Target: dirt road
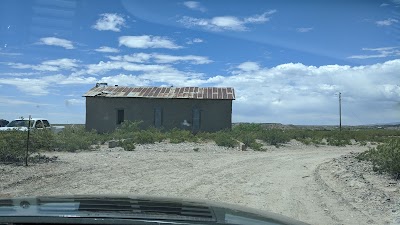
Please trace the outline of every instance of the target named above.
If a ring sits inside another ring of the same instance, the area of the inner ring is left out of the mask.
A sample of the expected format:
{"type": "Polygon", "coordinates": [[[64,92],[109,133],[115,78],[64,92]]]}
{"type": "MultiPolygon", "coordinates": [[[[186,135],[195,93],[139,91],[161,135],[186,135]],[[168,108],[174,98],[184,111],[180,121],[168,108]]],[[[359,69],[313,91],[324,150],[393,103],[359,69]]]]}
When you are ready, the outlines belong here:
{"type": "Polygon", "coordinates": [[[3,196],[87,194],[138,194],[205,199],[242,205],[278,213],[313,224],[393,224],[395,214],[383,210],[376,214],[371,214],[369,209],[374,209],[375,205],[355,205],[338,191],[330,189],[335,186],[323,179],[328,179],[326,172],[330,170],[327,166],[326,162],[352,151],[361,151],[367,148],[355,146],[338,148],[334,147],[307,147],[294,144],[277,149],[271,147],[267,152],[239,151],[215,146],[209,143],[203,144],[160,144],[139,146],[137,151],[131,152],[121,151],[117,149],[102,149],[98,151],[74,153],[50,153],[59,156],[59,162],[24,167],[0,166],[0,192],[3,196]],[[198,152],[194,151],[195,146],[199,148],[198,152]]]}

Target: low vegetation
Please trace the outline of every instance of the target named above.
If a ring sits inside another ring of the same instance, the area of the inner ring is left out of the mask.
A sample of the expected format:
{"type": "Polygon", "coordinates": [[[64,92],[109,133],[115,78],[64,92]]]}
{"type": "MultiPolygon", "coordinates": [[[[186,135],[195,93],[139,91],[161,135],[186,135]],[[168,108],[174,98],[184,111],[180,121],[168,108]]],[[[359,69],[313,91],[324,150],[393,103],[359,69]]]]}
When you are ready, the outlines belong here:
{"type": "MultiPolygon", "coordinates": [[[[322,145],[343,146],[352,144],[352,139],[355,144],[365,145],[369,142],[382,143],[390,143],[387,141],[400,136],[400,132],[396,130],[373,129],[357,130],[322,130],[300,129],[267,129],[258,124],[242,124],[236,125],[230,130],[226,130],[212,133],[202,132],[194,134],[189,130],[174,129],[167,131],[155,128],[141,129],[142,122],[130,121],[126,121],[117,129],[113,133],[99,134],[94,131],[88,131],[81,125],[75,125],[67,126],[62,132],[55,134],[48,130],[36,130],[31,132],[29,144],[29,154],[50,151],[67,151],[71,152],[85,150],[92,150],[95,146],[99,147],[99,145],[111,140],[118,142],[120,146],[129,151],[134,151],[137,144],[149,144],[164,141],[172,143],[213,141],[218,145],[232,148],[236,146],[241,142],[251,149],[258,151],[266,150],[265,145],[272,145],[279,147],[293,139],[301,142],[307,145],[322,145]]],[[[24,160],[27,142],[27,132],[10,131],[8,132],[0,132],[0,162],[20,162],[24,160]]],[[[377,164],[381,161],[374,161],[378,168],[385,168],[377,164]]],[[[383,149],[388,147],[378,147],[376,151],[383,149]]]]}
{"type": "Polygon", "coordinates": [[[370,149],[358,155],[357,159],[363,160],[367,160],[372,162],[373,170],[378,172],[383,173],[383,172],[388,173],[397,179],[400,179],[400,138],[393,139],[390,139],[374,148],[370,148],[370,149]]]}

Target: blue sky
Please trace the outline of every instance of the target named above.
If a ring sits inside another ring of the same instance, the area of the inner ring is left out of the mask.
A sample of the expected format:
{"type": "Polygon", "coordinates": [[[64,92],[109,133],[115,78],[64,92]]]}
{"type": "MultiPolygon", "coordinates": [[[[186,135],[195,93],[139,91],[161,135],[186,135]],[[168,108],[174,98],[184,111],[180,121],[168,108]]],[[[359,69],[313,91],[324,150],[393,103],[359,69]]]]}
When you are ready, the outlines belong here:
{"type": "Polygon", "coordinates": [[[64,0],[44,0],[28,1],[2,0],[0,4],[0,117],[9,120],[22,116],[46,117],[54,123],[85,123],[85,99],[81,96],[98,82],[105,82],[122,86],[227,86],[235,88],[237,98],[233,103],[233,122],[275,122],[289,124],[338,124],[338,92],[342,93],[343,124],[347,125],[400,122],[400,0],[376,1],[238,1],[174,1],[152,0],[143,1],[111,0],[86,1],[64,0]]]}

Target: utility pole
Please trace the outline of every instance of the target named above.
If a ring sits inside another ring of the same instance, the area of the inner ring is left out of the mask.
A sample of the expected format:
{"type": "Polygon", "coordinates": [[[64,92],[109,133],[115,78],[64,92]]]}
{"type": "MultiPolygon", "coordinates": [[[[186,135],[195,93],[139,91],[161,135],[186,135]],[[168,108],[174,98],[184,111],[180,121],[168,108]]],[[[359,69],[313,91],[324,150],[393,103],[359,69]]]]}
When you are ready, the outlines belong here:
{"type": "Polygon", "coordinates": [[[339,131],[341,131],[342,126],[341,111],[341,92],[339,92],[339,131]]]}

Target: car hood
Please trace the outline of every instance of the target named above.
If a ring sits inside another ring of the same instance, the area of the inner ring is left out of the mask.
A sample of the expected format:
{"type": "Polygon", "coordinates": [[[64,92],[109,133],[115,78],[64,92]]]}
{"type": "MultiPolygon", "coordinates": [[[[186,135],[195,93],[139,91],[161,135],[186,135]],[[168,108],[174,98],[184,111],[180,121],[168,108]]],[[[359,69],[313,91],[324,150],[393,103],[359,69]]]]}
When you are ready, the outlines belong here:
{"type": "Polygon", "coordinates": [[[15,130],[22,131],[26,131],[29,129],[26,127],[0,127],[0,131],[10,131],[15,130]]]}
{"type": "Polygon", "coordinates": [[[59,223],[81,222],[90,223],[96,223],[101,219],[104,223],[111,219],[115,222],[125,223],[128,221],[145,223],[154,223],[154,221],[162,221],[162,223],[175,223],[191,224],[195,223],[210,224],[249,224],[272,225],[304,225],[305,223],[288,218],[281,215],[229,204],[215,203],[215,202],[184,199],[143,196],[105,196],[81,195],[79,196],[47,196],[15,198],[0,199],[0,222],[5,222],[24,223],[33,218],[35,221],[59,223]]]}

